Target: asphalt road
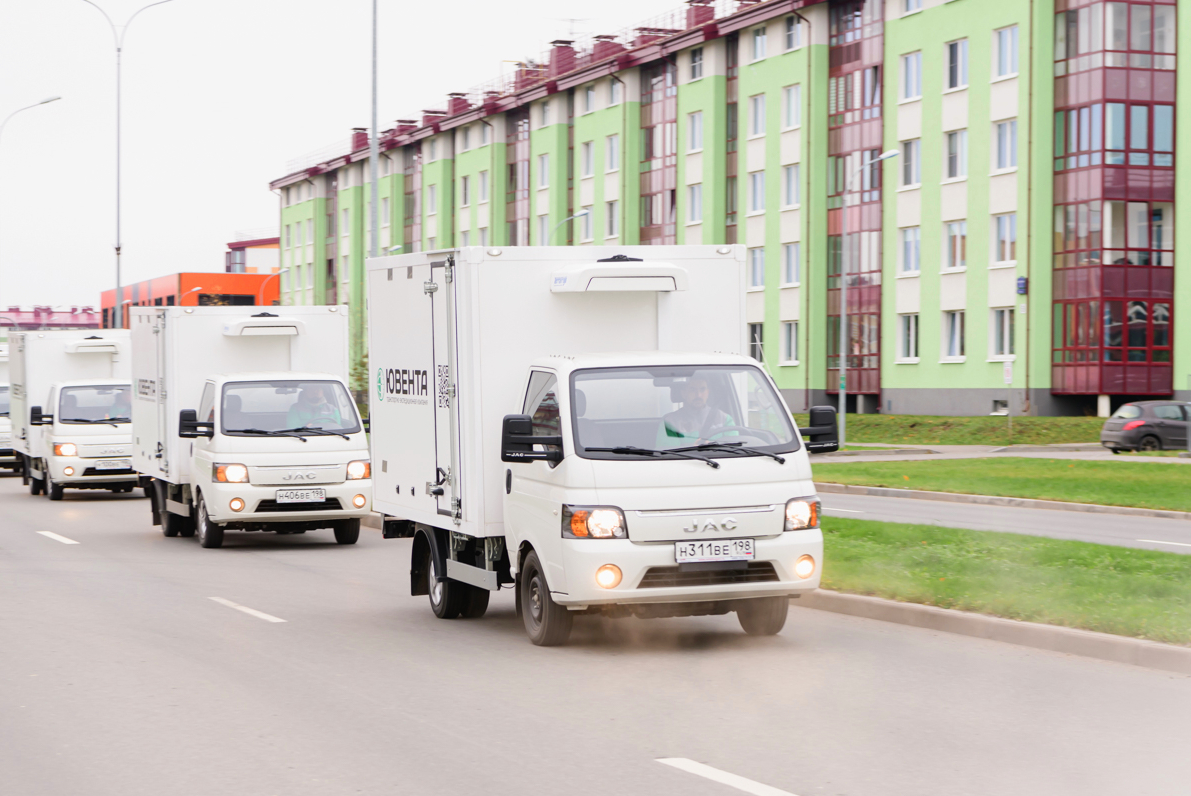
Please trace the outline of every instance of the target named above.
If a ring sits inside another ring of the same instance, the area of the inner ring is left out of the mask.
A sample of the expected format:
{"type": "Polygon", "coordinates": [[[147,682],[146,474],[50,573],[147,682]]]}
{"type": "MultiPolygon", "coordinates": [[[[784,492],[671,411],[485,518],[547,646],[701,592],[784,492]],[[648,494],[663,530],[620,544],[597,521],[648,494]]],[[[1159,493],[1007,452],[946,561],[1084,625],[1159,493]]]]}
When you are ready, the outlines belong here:
{"type": "Polygon", "coordinates": [[[1191,522],[1184,520],[973,504],[894,497],[824,493],[820,495],[825,515],[869,520],[936,525],[946,527],[1017,533],[1187,554],[1191,554],[1191,522]]]}
{"type": "Polygon", "coordinates": [[[408,596],[408,544],[366,530],[357,546],[337,548],[326,531],[296,536],[230,533],[224,550],[203,550],[192,540],[163,538],[150,524],[144,499],[69,491],[61,503],[28,496],[15,479],[0,479],[0,790],[5,796],[451,794],[610,794],[725,796],[736,793],[851,796],[1185,794],[1191,777],[1191,677],[797,608],[781,636],[759,640],[744,636],[733,616],[649,621],[578,619],[571,646],[543,650],[528,644],[505,591],[482,620],[437,621],[423,599],[408,596]],[[672,757],[709,766],[691,774],[691,763],[661,764],[672,757]]]}

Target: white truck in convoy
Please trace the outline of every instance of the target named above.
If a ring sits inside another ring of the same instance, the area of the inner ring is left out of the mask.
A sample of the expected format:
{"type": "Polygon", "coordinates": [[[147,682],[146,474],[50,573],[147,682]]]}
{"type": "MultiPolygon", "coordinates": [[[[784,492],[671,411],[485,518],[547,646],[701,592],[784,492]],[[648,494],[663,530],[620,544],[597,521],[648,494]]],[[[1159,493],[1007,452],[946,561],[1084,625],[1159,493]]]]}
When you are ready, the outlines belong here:
{"type": "Polygon", "coordinates": [[[21,470],[21,462],[12,447],[12,429],[10,413],[9,356],[7,343],[0,345],[0,468],[16,471],[21,470]]]}
{"type": "Polygon", "coordinates": [[[331,528],[339,544],[354,544],[358,539],[360,522],[371,510],[371,473],[365,429],[349,391],[348,318],[339,306],[271,307],[172,307],[131,308],[133,376],[133,465],[150,479],[153,522],[168,537],[197,535],[202,547],[220,548],[226,530],[296,533],[331,528]]]}
{"type": "Polygon", "coordinates": [[[772,635],[784,626],[790,598],[818,588],[823,547],[817,498],[807,454],[838,447],[835,412],[827,406],[811,409],[811,427],[799,431],[771,377],[746,351],[743,246],[618,246],[592,247],[465,248],[371,259],[367,266],[370,333],[372,460],[376,465],[374,507],[384,514],[384,537],[412,537],[411,594],[426,594],[438,618],[481,617],[492,591],[511,585],[528,634],[536,645],[564,644],[577,613],[663,617],[736,613],[746,633],[772,635]]]}
{"type": "Polygon", "coordinates": [[[51,500],[61,500],[65,488],[109,490],[113,492],[132,492],[139,479],[131,464],[129,333],[123,329],[95,330],[23,331],[9,334],[11,447],[19,458],[24,482],[34,495],[44,492],[51,500]]]}

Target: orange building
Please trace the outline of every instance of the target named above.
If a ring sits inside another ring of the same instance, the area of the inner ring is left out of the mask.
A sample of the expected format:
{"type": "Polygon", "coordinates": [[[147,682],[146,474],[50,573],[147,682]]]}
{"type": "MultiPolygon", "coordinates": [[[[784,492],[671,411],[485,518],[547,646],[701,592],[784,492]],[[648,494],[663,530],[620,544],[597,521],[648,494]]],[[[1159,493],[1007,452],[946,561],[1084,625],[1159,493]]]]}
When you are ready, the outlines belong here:
{"type": "MultiPolygon", "coordinates": [[[[278,274],[207,272],[191,272],[174,274],[123,286],[124,306],[201,306],[205,305],[234,306],[275,305],[279,303],[278,274]]],[[[116,291],[111,289],[101,293],[102,324],[105,329],[113,326],[115,319],[116,291]]]]}

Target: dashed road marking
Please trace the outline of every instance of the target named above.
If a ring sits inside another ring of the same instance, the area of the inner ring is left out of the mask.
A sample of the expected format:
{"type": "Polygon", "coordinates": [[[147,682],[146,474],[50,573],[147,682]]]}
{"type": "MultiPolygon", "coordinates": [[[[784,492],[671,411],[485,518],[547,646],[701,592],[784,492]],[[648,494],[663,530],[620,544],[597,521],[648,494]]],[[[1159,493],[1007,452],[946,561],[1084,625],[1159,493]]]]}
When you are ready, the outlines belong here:
{"type": "Polygon", "coordinates": [[[840,508],[830,507],[824,507],[824,511],[831,511],[853,513],[867,513],[859,510],[852,510],[840,508]]]}
{"type": "Polygon", "coordinates": [[[73,545],[80,544],[79,542],[49,531],[38,531],[39,534],[64,544],[73,545]]]}
{"type": "Polygon", "coordinates": [[[1191,547],[1191,544],[1167,541],[1157,540],[1137,539],[1136,541],[1140,542],[1158,544],[1187,547],[1191,547]]]}
{"type": "Polygon", "coordinates": [[[271,615],[239,604],[221,597],[211,597],[208,599],[225,606],[234,609],[266,621],[274,623],[284,623],[288,621],[271,615]]]}
{"type": "Polygon", "coordinates": [[[757,796],[796,796],[790,792],[782,790],[685,758],[660,758],[657,762],[688,772],[757,796]]]}

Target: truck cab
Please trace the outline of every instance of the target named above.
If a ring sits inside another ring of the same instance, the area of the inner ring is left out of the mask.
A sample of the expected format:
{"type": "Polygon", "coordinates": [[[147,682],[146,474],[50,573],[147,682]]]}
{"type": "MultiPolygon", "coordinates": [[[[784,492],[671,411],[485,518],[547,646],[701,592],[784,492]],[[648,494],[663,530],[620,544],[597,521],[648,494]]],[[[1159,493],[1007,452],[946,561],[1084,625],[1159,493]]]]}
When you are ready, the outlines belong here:
{"type": "MultiPolygon", "coordinates": [[[[292,372],[226,373],[209,378],[203,385],[196,409],[181,410],[177,434],[189,440],[189,515],[203,547],[221,547],[225,529],[294,533],[331,527],[339,544],[351,544],[358,540],[360,522],[371,510],[371,468],[364,426],[345,382],[333,374],[292,372]]],[[[173,516],[166,521],[177,527],[181,521],[173,516]]],[[[170,496],[163,494],[161,510],[170,496]]]]}
{"type": "Polygon", "coordinates": [[[128,380],[90,379],[59,382],[50,387],[47,404],[30,408],[30,423],[42,437],[41,449],[46,454],[35,462],[35,481],[51,500],[61,500],[65,489],[102,489],[114,492],[131,492],[138,483],[138,475],[131,463],[131,384],[128,380]]]}

